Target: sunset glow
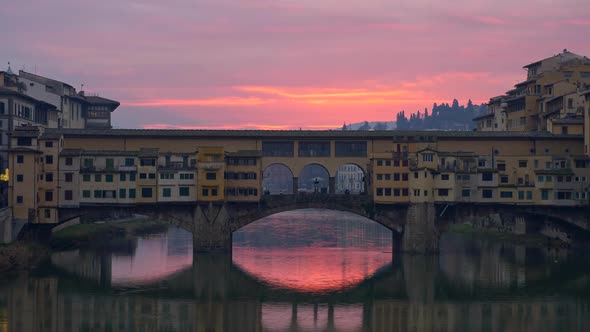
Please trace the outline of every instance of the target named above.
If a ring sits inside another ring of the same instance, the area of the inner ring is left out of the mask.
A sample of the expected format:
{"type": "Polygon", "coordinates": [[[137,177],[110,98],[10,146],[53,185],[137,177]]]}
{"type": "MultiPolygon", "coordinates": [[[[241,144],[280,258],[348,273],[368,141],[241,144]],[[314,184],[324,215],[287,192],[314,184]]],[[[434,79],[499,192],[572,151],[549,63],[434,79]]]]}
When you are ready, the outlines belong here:
{"type": "Polygon", "coordinates": [[[448,2],[425,0],[397,2],[346,0],[342,1],[210,0],[126,1],[108,0],[92,3],[69,0],[39,1],[4,2],[0,19],[6,27],[18,26],[18,34],[12,29],[1,29],[0,36],[7,47],[0,48],[0,71],[9,60],[16,70],[22,69],[68,82],[79,90],[82,83],[87,91],[121,101],[121,105],[113,114],[114,127],[244,129],[329,129],[341,126],[343,122],[392,121],[398,111],[415,112],[456,98],[464,105],[469,98],[478,104],[503,93],[524,77],[523,65],[557,54],[566,48],[577,54],[590,55],[590,47],[583,29],[589,27],[590,2],[574,0],[474,1],[463,0],[448,2]],[[77,13],[65,19],[54,19],[68,12],[77,13]]]}

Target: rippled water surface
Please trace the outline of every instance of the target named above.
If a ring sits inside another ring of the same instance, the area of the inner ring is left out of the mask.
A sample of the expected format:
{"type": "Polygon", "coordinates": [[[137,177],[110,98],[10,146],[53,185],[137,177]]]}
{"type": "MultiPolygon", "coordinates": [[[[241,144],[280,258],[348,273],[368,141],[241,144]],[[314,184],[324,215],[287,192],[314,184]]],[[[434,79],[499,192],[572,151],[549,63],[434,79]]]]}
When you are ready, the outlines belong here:
{"type": "Polygon", "coordinates": [[[316,210],[298,210],[269,217],[250,225],[235,233],[233,255],[193,255],[191,235],[174,227],[165,232],[125,240],[117,239],[108,251],[77,250],[55,253],[44,267],[7,280],[0,278],[0,331],[351,331],[590,331],[590,266],[588,258],[561,250],[539,249],[453,234],[442,235],[440,256],[405,256],[392,252],[391,232],[375,223],[346,213],[316,210]]]}

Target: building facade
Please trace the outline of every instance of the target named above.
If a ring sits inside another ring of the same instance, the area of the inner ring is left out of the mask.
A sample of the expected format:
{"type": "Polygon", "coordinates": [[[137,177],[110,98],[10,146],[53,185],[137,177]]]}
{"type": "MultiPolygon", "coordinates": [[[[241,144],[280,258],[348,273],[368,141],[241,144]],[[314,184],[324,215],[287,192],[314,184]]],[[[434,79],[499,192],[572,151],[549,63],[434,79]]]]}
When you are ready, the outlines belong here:
{"type": "Polygon", "coordinates": [[[267,195],[313,194],[299,191],[299,178],[306,174],[308,165],[316,165],[323,169],[328,178],[318,192],[336,195],[370,195],[376,204],[403,204],[425,202],[448,203],[501,203],[531,205],[576,206],[587,205],[589,201],[590,160],[585,152],[584,135],[525,132],[432,132],[234,131],[52,129],[40,127],[20,127],[15,129],[11,144],[10,167],[13,171],[9,184],[9,206],[15,219],[38,223],[55,223],[63,221],[62,212],[87,206],[130,206],[142,204],[183,204],[235,202],[259,202],[267,195]],[[338,191],[337,180],[343,166],[356,165],[363,174],[363,190],[338,191]],[[268,176],[268,169],[281,168],[281,175],[277,188],[291,188],[290,192],[277,190],[268,176]],[[285,186],[284,174],[290,175],[293,186],[285,186]]]}

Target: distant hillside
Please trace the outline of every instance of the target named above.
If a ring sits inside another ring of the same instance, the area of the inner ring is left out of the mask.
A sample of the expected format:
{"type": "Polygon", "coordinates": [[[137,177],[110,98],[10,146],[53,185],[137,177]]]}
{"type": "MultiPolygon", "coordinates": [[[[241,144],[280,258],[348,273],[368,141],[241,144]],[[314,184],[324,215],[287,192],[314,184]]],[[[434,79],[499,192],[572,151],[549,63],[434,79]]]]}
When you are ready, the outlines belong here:
{"type": "Polygon", "coordinates": [[[380,121],[366,121],[362,122],[349,124],[343,124],[341,130],[392,130],[396,128],[396,125],[394,121],[378,122],[380,121]]]}

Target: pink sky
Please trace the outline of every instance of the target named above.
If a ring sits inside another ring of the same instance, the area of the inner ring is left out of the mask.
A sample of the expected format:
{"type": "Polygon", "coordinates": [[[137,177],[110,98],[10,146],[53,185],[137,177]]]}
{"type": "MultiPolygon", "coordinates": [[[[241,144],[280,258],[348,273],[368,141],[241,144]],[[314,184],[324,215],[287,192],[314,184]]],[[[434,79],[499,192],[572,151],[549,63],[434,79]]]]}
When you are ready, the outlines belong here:
{"type": "Polygon", "coordinates": [[[391,121],[399,110],[414,111],[456,98],[464,104],[469,97],[477,104],[504,92],[524,77],[523,65],[559,53],[564,47],[577,54],[590,55],[590,44],[587,39],[590,32],[590,0],[458,0],[454,1],[420,0],[154,0],[51,1],[20,0],[3,2],[0,8],[0,61],[13,63],[13,69],[37,70],[39,74],[65,81],[77,87],[84,82],[87,91],[121,101],[122,105],[113,115],[115,127],[190,128],[299,128],[320,129],[338,127],[344,122],[391,121]]]}

